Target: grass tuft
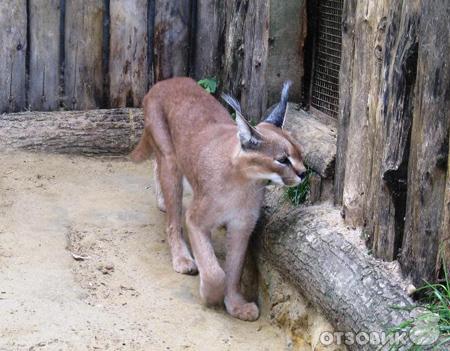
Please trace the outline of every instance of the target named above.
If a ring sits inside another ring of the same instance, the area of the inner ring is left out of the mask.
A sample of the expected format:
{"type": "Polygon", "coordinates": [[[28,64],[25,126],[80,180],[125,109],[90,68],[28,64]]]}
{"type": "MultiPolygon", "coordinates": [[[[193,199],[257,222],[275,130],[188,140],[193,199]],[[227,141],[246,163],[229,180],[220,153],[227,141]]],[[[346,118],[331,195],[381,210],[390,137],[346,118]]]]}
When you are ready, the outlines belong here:
{"type": "Polygon", "coordinates": [[[297,206],[304,203],[308,200],[310,191],[310,177],[312,173],[312,170],[308,169],[307,173],[306,178],[301,184],[296,187],[294,187],[286,188],[285,193],[286,198],[294,205],[297,206]]]}

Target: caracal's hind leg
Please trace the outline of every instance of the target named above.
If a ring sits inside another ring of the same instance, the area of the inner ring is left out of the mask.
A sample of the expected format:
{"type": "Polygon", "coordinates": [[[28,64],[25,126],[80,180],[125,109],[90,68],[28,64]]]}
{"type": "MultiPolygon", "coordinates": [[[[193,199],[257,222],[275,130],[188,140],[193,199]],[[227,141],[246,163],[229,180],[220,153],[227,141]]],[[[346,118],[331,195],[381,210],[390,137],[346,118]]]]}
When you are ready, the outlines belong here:
{"type": "Polygon", "coordinates": [[[159,178],[158,166],[157,159],[153,160],[154,180],[154,191],[158,207],[160,211],[165,212],[166,212],[166,208],[163,195],[161,186],[159,178]]]}

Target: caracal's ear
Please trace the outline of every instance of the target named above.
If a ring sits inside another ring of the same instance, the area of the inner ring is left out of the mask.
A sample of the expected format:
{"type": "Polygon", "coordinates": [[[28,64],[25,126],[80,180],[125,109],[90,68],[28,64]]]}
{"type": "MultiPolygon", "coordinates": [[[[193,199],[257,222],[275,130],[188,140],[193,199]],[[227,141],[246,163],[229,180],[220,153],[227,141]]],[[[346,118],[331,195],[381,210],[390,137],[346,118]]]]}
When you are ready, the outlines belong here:
{"type": "Polygon", "coordinates": [[[264,122],[272,124],[280,128],[283,128],[287,106],[290,86],[292,85],[292,81],[288,80],[283,85],[280,102],[278,104],[270,114],[264,121],[264,122]]]}
{"type": "Polygon", "coordinates": [[[241,106],[237,100],[231,96],[227,94],[222,94],[222,99],[229,105],[233,108],[236,114],[236,122],[238,129],[238,135],[241,145],[244,149],[254,149],[258,148],[262,141],[261,134],[254,128],[250,125],[242,114],[241,106]]]}

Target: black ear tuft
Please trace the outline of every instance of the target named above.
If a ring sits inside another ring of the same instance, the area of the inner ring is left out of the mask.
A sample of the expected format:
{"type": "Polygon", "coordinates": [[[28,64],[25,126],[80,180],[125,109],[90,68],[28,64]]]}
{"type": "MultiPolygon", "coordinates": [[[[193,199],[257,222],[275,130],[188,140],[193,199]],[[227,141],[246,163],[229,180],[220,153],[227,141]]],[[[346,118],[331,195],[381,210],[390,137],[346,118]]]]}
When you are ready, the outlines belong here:
{"type": "Polygon", "coordinates": [[[289,80],[283,84],[283,87],[280,101],[278,104],[270,114],[264,121],[264,122],[272,124],[282,129],[287,108],[288,99],[289,95],[289,90],[293,82],[289,80]]]}

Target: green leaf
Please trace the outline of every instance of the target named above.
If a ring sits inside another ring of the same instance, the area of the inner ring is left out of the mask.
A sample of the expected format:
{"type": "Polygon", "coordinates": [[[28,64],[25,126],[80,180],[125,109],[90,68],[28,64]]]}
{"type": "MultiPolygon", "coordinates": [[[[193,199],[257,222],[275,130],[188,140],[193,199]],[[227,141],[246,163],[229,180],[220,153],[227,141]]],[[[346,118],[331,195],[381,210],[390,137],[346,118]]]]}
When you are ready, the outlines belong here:
{"type": "Polygon", "coordinates": [[[209,93],[212,94],[216,93],[218,85],[217,79],[214,77],[210,77],[212,78],[205,78],[198,81],[198,84],[203,88],[209,93]]]}

